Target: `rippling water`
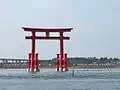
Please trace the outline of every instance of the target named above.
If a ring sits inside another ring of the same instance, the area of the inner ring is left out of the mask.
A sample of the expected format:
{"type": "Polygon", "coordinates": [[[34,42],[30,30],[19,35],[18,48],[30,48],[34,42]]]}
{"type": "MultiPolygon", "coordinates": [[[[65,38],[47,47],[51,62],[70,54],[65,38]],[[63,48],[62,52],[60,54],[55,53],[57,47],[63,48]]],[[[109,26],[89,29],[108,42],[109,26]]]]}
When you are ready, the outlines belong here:
{"type": "Polygon", "coordinates": [[[76,69],[74,72],[74,76],[72,76],[72,70],[63,73],[55,72],[54,69],[42,69],[40,73],[33,74],[26,72],[26,69],[1,69],[0,72],[0,90],[120,90],[120,69],[112,70],[80,70],[76,69]]]}

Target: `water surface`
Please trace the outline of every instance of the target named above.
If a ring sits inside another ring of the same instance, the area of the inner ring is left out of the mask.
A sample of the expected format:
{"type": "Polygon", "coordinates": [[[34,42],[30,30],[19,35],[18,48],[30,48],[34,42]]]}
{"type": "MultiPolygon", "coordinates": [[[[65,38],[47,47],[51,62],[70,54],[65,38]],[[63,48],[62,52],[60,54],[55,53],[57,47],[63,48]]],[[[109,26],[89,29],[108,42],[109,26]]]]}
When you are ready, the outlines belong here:
{"type": "Polygon", "coordinates": [[[42,69],[40,73],[32,74],[27,72],[26,69],[1,69],[0,72],[0,90],[120,90],[120,69],[112,70],[81,70],[75,69],[74,74],[74,76],[72,76],[72,70],[63,73],[55,72],[54,69],[42,69]]]}

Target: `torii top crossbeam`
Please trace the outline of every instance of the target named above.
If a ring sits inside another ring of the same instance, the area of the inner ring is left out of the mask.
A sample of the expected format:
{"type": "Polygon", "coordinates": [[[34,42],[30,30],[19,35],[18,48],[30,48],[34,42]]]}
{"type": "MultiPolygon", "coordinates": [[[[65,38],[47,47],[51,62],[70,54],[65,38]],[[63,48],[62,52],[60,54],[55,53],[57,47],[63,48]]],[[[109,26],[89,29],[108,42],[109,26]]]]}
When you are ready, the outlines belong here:
{"type": "Polygon", "coordinates": [[[25,30],[23,31],[29,31],[42,32],[69,32],[74,28],[33,28],[25,27],[21,27],[25,30]]]}
{"type": "Polygon", "coordinates": [[[49,33],[52,32],[58,32],[62,34],[59,36],[63,36],[62,38],[65,40],[69,40],[71,38],[69,37],[64,37],[63,35],[64,32],[72,32],[70,31],[74,28],[39,28],[27,27],[23,27],[21,28],[25,30],[24,31],[32,32],[32,34],[34,35],[31,36],[26,36],[25,39],[32,39],[32,36],[35,36],[34,37],[36,39],[40,39],[44,40],[42,39],[47,40],[51,39],[54,40],[58,40],[61,38],[56,36],[57,37],[53,36],[55,37],[52,36],[49,36],[49,33]],[[37,32],[46,32],[46,36],[36,36],[34,34],[37,32]]]}

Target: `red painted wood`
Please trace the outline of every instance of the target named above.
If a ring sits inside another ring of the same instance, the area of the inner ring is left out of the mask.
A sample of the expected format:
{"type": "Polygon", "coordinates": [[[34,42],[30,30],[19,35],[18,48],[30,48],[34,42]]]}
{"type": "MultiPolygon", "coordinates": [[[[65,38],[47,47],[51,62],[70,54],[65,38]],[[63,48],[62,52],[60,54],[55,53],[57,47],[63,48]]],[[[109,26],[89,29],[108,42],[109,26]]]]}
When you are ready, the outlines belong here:
{"type": "Polygon", "coordinates": [[[28,27],[23,27],[21,28],[25,30],[23,31],[27,31],[34,32],[32,31],[37,32],[72,32],[70,31],[74,28],[36,28],[30,27],[32,28],[28,27]]]}
{"type": "MultiPolygon", "coordinates": [[[[35,36],[35,39],[48,40],[60,40],[60,37],[47,37],[35,36]]],[[[32,39],[32,36],[26,36],[25,39],[32,39]]],[[[69,37],[63,37],[64,40],[69,40],[71,38],[69,37]]]]}

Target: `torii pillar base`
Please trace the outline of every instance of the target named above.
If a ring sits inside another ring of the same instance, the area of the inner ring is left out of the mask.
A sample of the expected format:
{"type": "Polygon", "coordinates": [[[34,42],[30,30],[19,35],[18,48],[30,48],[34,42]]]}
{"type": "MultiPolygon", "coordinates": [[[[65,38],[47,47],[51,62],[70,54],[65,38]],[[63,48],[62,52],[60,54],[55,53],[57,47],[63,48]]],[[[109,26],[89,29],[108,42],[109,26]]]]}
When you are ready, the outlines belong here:
{"type": "Polygon", "coordinates": [[[31,68],[26,70],[31,73],[39,72],[41,71],[37,68],[31,68]]]}
{"type": "Polygon", "coordinates": [[[56,67],[55,71],[62,72],[67,72],[68,71],[67,58],[67,54],[64,54],[62,59],[60,55],[61,54],[57,54],[56,63],[56,67]]]}
{"type": "Polygon", "coordinates": [[[39,69],[38,58],[38,54],[34,55],[34,59],[32,56],[32,53],[29,53],[28,66],[28,67],[27,71],[32,73],[37,72],[41,71],[39,69]]]}

